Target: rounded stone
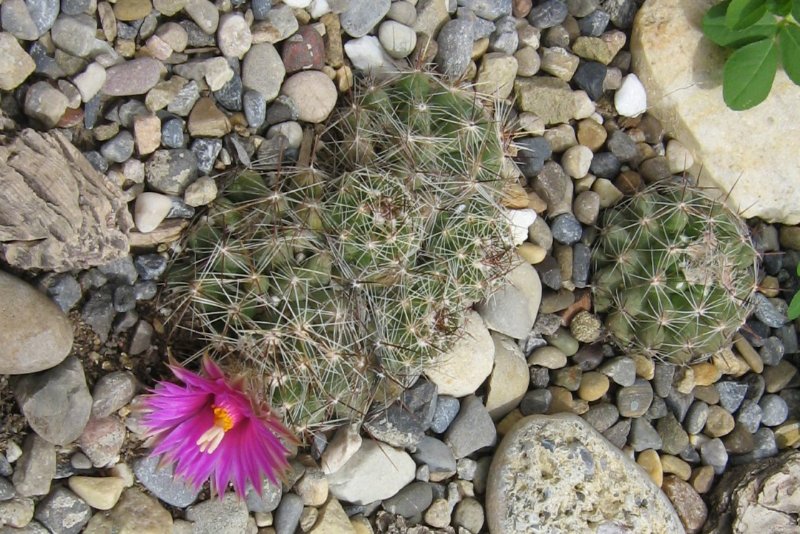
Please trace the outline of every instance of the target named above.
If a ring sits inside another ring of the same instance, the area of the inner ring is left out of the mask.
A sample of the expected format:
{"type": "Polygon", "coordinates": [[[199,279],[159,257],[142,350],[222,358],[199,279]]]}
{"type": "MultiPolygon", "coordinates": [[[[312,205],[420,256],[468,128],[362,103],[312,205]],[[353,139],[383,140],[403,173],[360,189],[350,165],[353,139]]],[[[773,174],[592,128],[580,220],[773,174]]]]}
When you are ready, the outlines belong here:
{"type": "Polygon", "coordinates": [[[243,16],[239,13],[227,13],[220,18],[217,34],[217,45],[224,56],[229,57],[235,57],[241,59],[247,52],[250,48],[252,43],[252,35],[248,24],[243,16]]]}
{"type": "Polygon", "coordinates": [[[564,352],[555,347],[547,346],[536,349],[528,359],[528,364],[544,367],[548,369],[558,369],[564,367],[567,362],[567,357],[564,352]]]}
{"type": "Polygon", "coordinates": [[[583,374],[578,392],[578,396],[582,399],[590,402],[598,400],[609,390],[610,382],[607,376],[601,373],[592,371],[583,374]]]}
{"type": "Polygon", "coordinates": [[[327,118],[336,104],[338,95],[335,85],[331,79],[321,71],[307,71],[294,74],[285,81],[281,89],[281,93],[289,97],[298,104],[298,118],[306,122],[319,123],[327,118]]]}
{"type": "Polygon", "coordinates": [[[589,171],[593,156],[593,152],[588,146],[580,145],[576,145],[567,149],[562,156],[561,164],[568,175],[573,178],[583,178],[589,171]]]}
{"type": "Polygon", "coordinates": [[[718,406],[710,406],[708,412],[705,428],[705,433],[709,436],[713,438],[724,436],[733,430],[735,423],[733,416],[729,412],[718,406]]]}
{"type": "Polygon", "coordinates": [[[617,522],[624,522],[632,532],[682,532],[680,521],[671,504],[644,472],[630,459],[583,420],[573,415],[543,416],[537,415],[522,419],[507,433],[496,452],[490,468],[486,491],[486,515],[489,531],[507,534],[519,534],[542,531],[582,532],[607,529],[613,533],[617,522]],[[607,512],[598,524],[596,512],[600,507],[607,512]],[[634,504],[647,501],[648,506],[642,508],[634,504]],[[550,476],[541,476],[545,469],[550,476]]]}
{"type": "Polygon", "coordinates": [[[66,315],[47,297],[25,282],[0,270],[0,324],[5,325],[0,331],[0,374],[22,374],[33,373],[54,367],[64,360],[70,352],[73,342],[73,332],[71,324],[66,315]]]}
{"type": "Polygon", "coordinates": [[[398,59],[406,57],[414,50],[417,40],[416,34],[412,28],[398,22],[389,20],[382,23],[379,28],[378,36],[381,44],[389,55],[398,59]]]}

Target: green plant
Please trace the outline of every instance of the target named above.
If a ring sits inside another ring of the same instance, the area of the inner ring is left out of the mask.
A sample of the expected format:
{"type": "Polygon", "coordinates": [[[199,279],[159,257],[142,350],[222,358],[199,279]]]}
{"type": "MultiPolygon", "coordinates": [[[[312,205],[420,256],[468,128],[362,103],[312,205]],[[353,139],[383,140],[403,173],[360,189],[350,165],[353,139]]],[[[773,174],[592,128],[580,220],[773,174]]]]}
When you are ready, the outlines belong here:
{"type": "Polygon", "coordinates": [[[615,340],[623,349],[639,351],[659,359],[676,363],[691,363],[712,354],[729,343],[734,333],[743,323],[750,309],[749,301],[756,284],[756,267],[757,255],[744,222],[719,201],[712,198],[702,189],[672,182],[659,182],[636,194],[625,202],[603,214],[601,231],[593,252],[594,269],[593,286],[595,311],[608,312],[605,324],[615,340]]]}
{"type": "Polygon", "coordinates": [[[702,24],[705,35],[718,45],[736,49],[726,60],[723,73],[723,98],[728,107],[734,110],[749,109],[761,103],[769,94],[780,59],[786,73],[793,82],[800,85],[800,0],[728,0],[711,7],[705,15],[702,24]]]}
{"type": "MultiPolygon", "coordinates": [[[[788,307],[787,316],[789,320],[794,320],[800,317],[800,291],[797,291],[793,297],[788,307]]],[[[796,272],[797,275],[800,276],[800,264],[798,264],[796,272]]]]}
{"type": "Polygon", "coordinates": [[[418,72],[399,75],[379,85],[361,85],[348,106],[338,111],[314,142],[318,149],[307,167],[241,171],[194,228],[169,275],[169,290],[179,323],[201,337],[227,370],[260,380],[268,401],[299,433],[362,416],[373,399],[394,383],[405,384],[459,337],[466,308],[490,293],[512,266],[513,249],[508,225],[497,202],[504,183],[499,173],[504,156],[500,122],[492,115],[492,101],[468,90],[449,87],[430,74],[418,72]]]}

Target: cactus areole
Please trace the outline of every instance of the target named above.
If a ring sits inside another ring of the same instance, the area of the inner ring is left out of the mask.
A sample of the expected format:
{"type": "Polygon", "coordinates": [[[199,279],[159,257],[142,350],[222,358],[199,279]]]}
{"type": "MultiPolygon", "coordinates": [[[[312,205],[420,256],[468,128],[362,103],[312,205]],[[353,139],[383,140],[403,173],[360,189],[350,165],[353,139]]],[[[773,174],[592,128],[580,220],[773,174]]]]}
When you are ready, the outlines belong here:
{"type": "Polygon", "coordinates": [[[226,370],[262,382],[266,401],[299,433],[362,417],[373,401],[388,398],[385,391],[414,379],[460,335],[467,307],[488,295],[512,267],[514,249],[508,222],[498,202],[506,180],[499,175],[505,153],[500,121],[493,116],[493,102],[467,89],[452,88],[430,74],[419,72],[399,75],[380,85],[361,85],[347,106],[336,112],[316,141],[316,151],[306,167],[243,171],[230,182],[223,195],[194,227],[170,271],[167,295],[177,323],[205,341],[204,351],[212,353],[226,370]]]}
{"type": "Polygon", "coordinates": [[[595,311],[607,313],[605,324],[616,343],[626,351],[638,351],[663,361],[680,364],[698,361],[729,345],[734,334],[744,322],[751,309],[750,298],[755,289],[758,255],[752,244],[747,227],[737,215],[702,189],[677,182],[666,181],[654,184],[603,214],[601,231],[593,251],[594,270],[593,285],[595,311]]]}

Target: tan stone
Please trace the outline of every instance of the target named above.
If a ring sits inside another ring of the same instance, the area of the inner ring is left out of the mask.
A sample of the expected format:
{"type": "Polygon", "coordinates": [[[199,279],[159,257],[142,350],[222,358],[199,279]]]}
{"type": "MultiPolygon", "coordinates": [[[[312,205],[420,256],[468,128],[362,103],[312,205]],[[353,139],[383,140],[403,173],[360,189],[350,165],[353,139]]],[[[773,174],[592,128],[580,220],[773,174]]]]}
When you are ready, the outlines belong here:
{"type": "Polygon", "coordinates": [[[790,104],[800,100],[800,89],[779,68],[769,97],[761,104],[747,111],[731,111],[722,99],[722,76],[724,60],[730,52],[715,45],[701,34],[701,19],[714,0],[648,0],[638,12],[631,41],[633,67],[647,90],[650,113],[659,119],[668,133],[679,140],[695,157],[694,174],[699,176],[701,184],[716,184],[725,194],[730,193],[729,203],[746,217],[759,217],[767,221],[792,225],[800,222],[800,155],[794,144],[785,141],[800,134],[800,107],[790,104]]]}
{"type": "Polygon", "coordinates": [[[632,357],[636,366],[636,375],[647,380],[653,380],[655,369],[655,363],[651,357],[640,354],[634,354],[632,357]]]}
{"type": "Polygon", "coordinates": [[[734,339],[734,345],[736,349],[741,356],[752,370],[753,371],[758,374],[762,373],[764,369],[763,361],[758,353],[749,343],[746,339],[738,335],[734,339]]]}
{"type": "Polygon", "coordinates": [[[196,137],[221,137],[230,132],[231,128],[230,122],[223,112],[217,108],[212,98],[205,97],[198,100],[190,113],[188,123],[188,129],[191,136],[196,137]]]}
{"type": "Polygon", "coordinates": [[[794,378],[797,373],[797,369],[788,361],[784,359],[774,366],[769,366],[764,369],[763,376],[765,383],[765,388],[768,393],[777,393],[789,384],[790,381],[794,378]]]}
{"type": "Polygon", "coordinates": [[[776,444],[779,448],[783,449],[796,446],[800,441],[800,421],[789,421],[774,429],[774,433],[776,444]]]}
{"type": "Polygon", "coordinates": [[[692,472],[690,479],[692,486],[697,492],[702,494],[707,492],[710,490],[714,480],[714,475],[715,475],[713,467],[705,465],[695,468],[692,472]]]}
{"type": "Polygon", "coordinates": [[[317,522],[309,532],[311,534],[356,534],[356,532],[338,500],[332,497],[320,508],[317,522]]]}
{"type": "Polygon", "coordinates": [[[704,386],[716,383],[722,377],[722,372],[711,362],[702,362],[691,366],[694,376],[695,386],[704,386]]]}
{"type": "Polygon", "coordinates": [[[660,487],[663,481],[663,468],[657,452],[653,449],[648,449],[641,452],[637,458],[637,462],[648,474],[650,478],[656,485],[660,487]]]}
{"type": "Polygon", "coordinates": [[[494,346],[494,368],[489,379],[486,400],[486,408],[493,420],[497,421],[517,406],[527,391],[530,380],[530,375],[525,357],[513,339],[494,331],[491,335],[494,346]]]}
{"type": "Polygon", "coordinates": [[[750,367],[744,359],[729,348],[726,348],[719,351],[712,356],[712,361],[716,367],[720,369],[723,374],[737,377],[741,376],[750,371],[750,367]]]}
{"type": "Polygon", "coordinates": [[[691,466],[683,460],[675,456],[667,454],[662,454],[660,458],[662,469],[665,474],[673,474],[682,480],[687,481],[690,479],[692,473],[691,466]]]}
{"type": "Polygon", "coordinates": [[[580,386],[578,390],[578,396],[583,400],[591,402],[599,399],[608,391],[610,383],[607,376],[598,372],[587,372],[582,375],[580,386]]]}

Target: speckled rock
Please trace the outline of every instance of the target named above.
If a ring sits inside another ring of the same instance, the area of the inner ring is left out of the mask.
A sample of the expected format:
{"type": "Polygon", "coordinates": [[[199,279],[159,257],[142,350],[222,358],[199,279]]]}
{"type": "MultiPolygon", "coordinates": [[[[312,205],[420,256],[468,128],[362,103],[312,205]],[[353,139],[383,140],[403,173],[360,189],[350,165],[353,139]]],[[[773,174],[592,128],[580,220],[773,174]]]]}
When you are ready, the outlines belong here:
{"type": "Polygon", "coordinates": [[[537,415],[520,420],[505,437],[498,448],[491,465],[486,492],[486,516],[490,531],[507,534],[525,534],[542,530],[577,532],[606,529],[615,533],[622,523],[631,531],[670,534],[684,532],[678,516],[670,503],[642,470],[579,417],[572,415],[545,416],[537,415]],[[633,503],[647,501],[648,507],[639,507],[633,503]],[[572,510],[571,514],[564,514],[562,510],[572,510]],[[542,477],[543,469],[549,474],[542,477]]]}

